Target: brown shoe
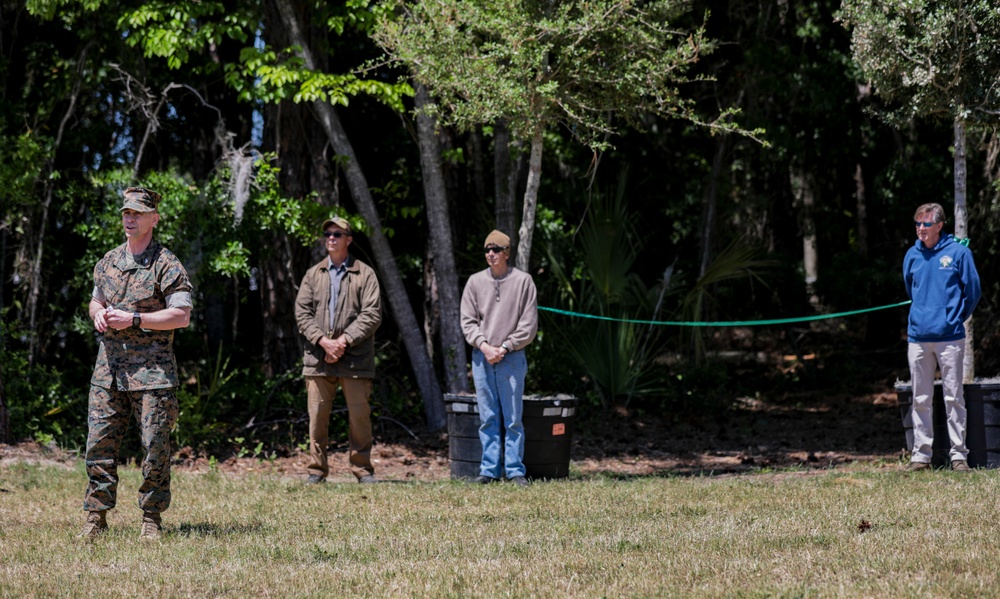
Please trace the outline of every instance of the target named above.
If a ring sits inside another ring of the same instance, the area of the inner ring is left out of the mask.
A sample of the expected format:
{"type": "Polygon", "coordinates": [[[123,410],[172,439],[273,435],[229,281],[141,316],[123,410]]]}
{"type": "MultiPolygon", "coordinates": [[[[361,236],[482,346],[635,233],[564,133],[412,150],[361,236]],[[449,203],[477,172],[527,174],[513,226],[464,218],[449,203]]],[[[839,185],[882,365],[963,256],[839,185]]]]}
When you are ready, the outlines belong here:
{"type": "Polygon", "coordinates": [[[971,470],[966,460],[953,460],[951,464],[951,469],[954,471],[969,471],[971,470]]]}
{"type": "Polygon", "coordinates": [[[107,531],[108,527],[106,520],[106,511],[92,511],[88,513],[86,522],[79,536],[81,538],[88,542],[92,542],[100,535],[107,531]]]}
{"type": "Polygon", "coordinates": [[[162,536],[161,514],[157,513],[145,511],[143,514],[139,538],[145,540],[160,540],[162,536]]]}
{"type": "Polygon", "coordinates": [[[931,464],[922,462],[915,462],[911,461],[905,468],[906,471],[911,472],[926,470],[931,470],[931,464]]]}

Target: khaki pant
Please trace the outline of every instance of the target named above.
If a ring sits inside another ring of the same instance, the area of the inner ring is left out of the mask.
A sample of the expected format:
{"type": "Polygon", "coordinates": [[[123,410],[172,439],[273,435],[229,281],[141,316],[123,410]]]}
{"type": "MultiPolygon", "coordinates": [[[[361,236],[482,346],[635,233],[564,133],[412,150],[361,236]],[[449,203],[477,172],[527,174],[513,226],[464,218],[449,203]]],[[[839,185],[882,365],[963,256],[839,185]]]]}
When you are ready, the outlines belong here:
{"type": "Polygon", "coordinates": [[[309,473],[326,478],[329,473],[327,450],[329,443],[329,422],[333,401],[339,385],[343,391],[349,416],[349,461],[352,473],[356,478],[375,473],[371,461],[371,451],[373,443],[369,400],[372,388],[372,380],[367,378],[327,377],[305,376],[308,399],[311,462],[308,467],[309,473]]]}
{"type": "Polygon", "coordinates": [[[945,413],[949,438],[951,444],[950,457],[952,461],[967,460],[968,451],[966,444],[967,413],[963,387],[965,339],[943,342],[908,343],[908,359],[911,371],[912,397],[911,415],[913,428],[913,446],[911,450],[911,462],[932,463],[934,432],[933,417],[933,402],[936,367],[940,369],[942,382],[945,413]]]}

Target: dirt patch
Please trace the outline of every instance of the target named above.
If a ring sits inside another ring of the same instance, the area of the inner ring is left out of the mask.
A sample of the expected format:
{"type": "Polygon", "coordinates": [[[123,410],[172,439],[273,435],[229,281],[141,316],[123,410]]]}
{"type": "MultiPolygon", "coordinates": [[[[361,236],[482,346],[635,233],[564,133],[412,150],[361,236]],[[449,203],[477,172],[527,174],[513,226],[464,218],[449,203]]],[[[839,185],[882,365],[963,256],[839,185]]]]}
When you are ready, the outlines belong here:
{"type": "MultiPolygon", "coordinates": [[[[593,412],[577,419],[572,446],[572,471],[582,476],[642,477],[647,476],[730,475],[766,469],[793,469],[802,472],[826,470],[861,463],[876,467],[895,467],[904,454],[904,437],[894,393],[882,393],[860,396],[837,395],[823,398],[787,396],[771,403],[752,398],[739,398],[731,408],[714,413],[706,412],[660,415],[616,410],[593,412]]],[[[411,434],[388,426],[372,451],[378,478],[399,481],[442,481],[450,479],[447,435],[414,429],[411,434]]],[[[175,453],[174,470],[182,472],[208,472],[213,469],[228,475],[264,474],[293,479],[305,478],[308,455],[296,449],[272,458],[232,457],[220,460],[182,448],[175,453]]],[[[80,456],[31,442],[0,446],[0,467],[15,462],[42,463],[71,469],[80,456]]],[[[331,482],[353,481],[347,466],[346,444],[330,446],[331,482]]]]}

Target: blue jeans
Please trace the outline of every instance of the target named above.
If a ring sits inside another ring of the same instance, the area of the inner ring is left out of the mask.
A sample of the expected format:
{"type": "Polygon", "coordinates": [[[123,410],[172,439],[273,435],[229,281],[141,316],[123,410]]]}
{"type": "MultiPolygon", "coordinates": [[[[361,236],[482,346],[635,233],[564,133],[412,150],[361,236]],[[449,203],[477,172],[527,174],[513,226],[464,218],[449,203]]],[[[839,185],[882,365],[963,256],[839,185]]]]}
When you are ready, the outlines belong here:
{"type": "Polygon", "coordinates": [[[472,371],[481,423],[479,434],[483,448],[480,475],[501,479],[501,433],[505,432],[502,453],[505,474],[508,479],[526,474],[523,460],[525,440],[523,422],[523,396],[524,382],[527,370],[527,361],[524,351],[511,352],[495,365],[489,364],[480,349],[474,349],[472,356],[472,371]]]}

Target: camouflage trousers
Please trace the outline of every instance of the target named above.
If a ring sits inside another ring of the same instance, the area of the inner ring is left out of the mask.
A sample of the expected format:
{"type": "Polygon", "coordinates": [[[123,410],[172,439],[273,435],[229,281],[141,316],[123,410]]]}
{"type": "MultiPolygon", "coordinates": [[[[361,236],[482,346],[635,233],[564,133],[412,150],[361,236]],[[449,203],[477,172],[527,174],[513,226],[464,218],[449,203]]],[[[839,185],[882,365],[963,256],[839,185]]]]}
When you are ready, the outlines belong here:
{"type": "Polygon", "coordinates": [[[107,511],[115,507],[118,479],[117,467],[120,448],[131,416],[135,415],[145,456],[142,463],[143,482],[138,491],[138,505],[142,510],[159,513],[167,509],[170,503],[170,465],[171,453],[170,436],[178,416],[178,402],[172,388],[138,391],[121,391],[92,386],[89,398],[88,419],[88,435],[85,460],[89,480],[84,501],[84,511],[107,511]]]}

